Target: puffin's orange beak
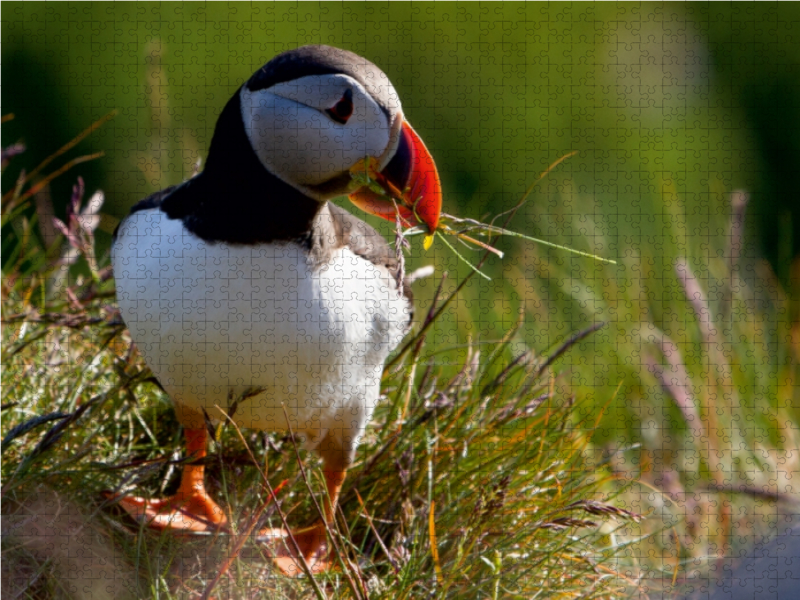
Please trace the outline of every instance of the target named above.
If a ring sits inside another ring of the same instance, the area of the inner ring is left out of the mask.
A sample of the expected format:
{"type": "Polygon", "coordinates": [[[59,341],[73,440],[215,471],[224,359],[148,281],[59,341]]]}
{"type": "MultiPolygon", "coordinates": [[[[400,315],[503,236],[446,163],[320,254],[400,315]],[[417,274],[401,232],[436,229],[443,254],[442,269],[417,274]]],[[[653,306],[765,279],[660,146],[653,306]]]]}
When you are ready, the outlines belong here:
{"type": "Polygon", "coordinates": [[[407,121],[403,121],[398,148],[394,156],[382,171],[368,174],[386,193],[382,195],[365,186],[349,195],[349,199],[363,211],[394,222],[399,214],[401,224],[406,227],[422,224],[427,226],[429,235],[433,233],[438,225],[442,202],[442,190],[437,170],[433,159],[421,139],[407,121]]]}

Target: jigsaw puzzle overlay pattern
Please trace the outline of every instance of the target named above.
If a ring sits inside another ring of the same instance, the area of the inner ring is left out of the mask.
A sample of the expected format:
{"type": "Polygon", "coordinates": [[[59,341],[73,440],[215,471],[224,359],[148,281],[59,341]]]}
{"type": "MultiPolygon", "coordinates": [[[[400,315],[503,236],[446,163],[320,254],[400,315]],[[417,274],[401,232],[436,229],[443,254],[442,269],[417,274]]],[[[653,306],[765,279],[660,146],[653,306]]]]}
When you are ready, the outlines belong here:
{"type": "MultiPolygon", "coordinates": [[[[548,489],[569,487],[560,473],[514,488],[517,474],[490,466],[523,438],[538,448],[557,425],[574,436],[595,488],[577,495],[600,538],[638,541],[601,560],[641,598],[792,598],[799,575],[794,479],[798,470],[798,240],[800,205],[794,188],[800,108],[796,6],[464,4],[7,4],[3,5],[4,112],[4,195],[23,166],[28,172],[88,125],[116,111],[62,160],[103,151],[94,161],[79,161],[29,195],[42,244],[64,259],[45,294],[64,297],[74,311],[98,295],[74,296],[93,275],[104,298],[104,322],[121,327],[109,348],[125,358],[97,372],[153,373],[127,385],[130,407],[110,409],[99,376],[50,401],[9,386],[3,401],[4,477],[15,491],[3,505],[4,563],[26,544],[30,555],[3,576],[3,593],[37,588],[34,564],[52,564],[53,577],[75,598],[136,596],[134,566],[109,532],[152,539],[136,522],[183,520],[182,533],[240,535],[249,523],[261,546],[188,543],[167,573],[171,594],[214,590],[234,555],[259,565],[254,590],[276,573],[324,575],[341,549],[324,528],[358,513],[366,542],[350,554],[361,558],[366,596],[394,591],[367,559],[429,572],[431,590],[458,597],[449,574],[472,577],[446,545],[469,533],[473,517],[519,505],[519,531],[560,531],[564,539],[588,521],[544,514],[548,489]],[[347,202],[350,178],[362,156],[416,209],[434,212],[428,154],[438,170],[445,213],[498,225],[518,206],[506,229],[525,236],[478,237],[504,254],[503,258],[461,238],[440,235],[427,250],[420,235],[397,241],[400,225],[347,202]],[[105,434],[74,448],[87,470],[102,465],[110,494],[72,499],[32,461],[64,440],[62,432],[94,419],[119,420],[113,444],[105,434]],[[485,465],[435,478],[420,451],[426,444],[440,454],[485,456],[485,465]],[[479,478],[473,515],[456,509],[461,475],[479,478]],[[324,44],[354,53],[320,50],[269,66],[273,56],[309,44],[324,44]],[[517,378],[530,399],[503,412],[500,400],[517,378]],[[370,226],[349,219],[337,208],[315,212],[328,199],[370,226]],[[424,337],[415,337],[462,282],[424,337]],[[396,502],[379,505],[366,497],[377,489],[396,502]],[[269,505],[273,495],[288,512],[285,523],[269,505]],[[616,508],[621,530],[599,522],[616,508]],[[188,505],[147,503],[171,494],[188,505]],[[473,444],[470,431],[482,428],[486,445],[473,444]],[[85,259],[84,232],[97,248],[85,259]],[[438,483],[451,490],[432,503],[438,483]],[[394,480],[378,476],[383,459],[394,480]],[[272,488],[262,491],[256,464],[272,488]],[[445,534],[446,512],[458,526],[445,534]],[[402,372],[419,387],[397,382],[402,372]],[[63,425],[50,436],[36,429],[63,425]],[[503,426],[480,420],[491,413],[503,426]]],[[[492,544],[482,537],[471,557],[490,590],[537,578],[517,567],[535,563],[534,543],[492,544]]],[[[84,368],[80,351],[48,341],[42,364],[84,368]]],[[[24,236],[4,213],[5,256],[24,236]]],[[[26,326],[8,321],[3,342],[16,350],[26,326]]]]}

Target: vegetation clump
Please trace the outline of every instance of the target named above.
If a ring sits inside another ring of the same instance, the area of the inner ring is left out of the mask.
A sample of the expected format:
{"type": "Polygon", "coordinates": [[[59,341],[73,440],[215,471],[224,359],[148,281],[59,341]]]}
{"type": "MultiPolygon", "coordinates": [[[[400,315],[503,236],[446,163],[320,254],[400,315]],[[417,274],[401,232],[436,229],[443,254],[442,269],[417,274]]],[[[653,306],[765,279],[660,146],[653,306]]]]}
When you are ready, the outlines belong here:
{"type": "Polygon", "coordinates": [[[313,495],[324,489],[318,463],[298,450],[292,435],[240,431],[223,422],[216,428],[212,451],[206,459],[208,480],[222,505],[230,508],[234,534],[181,538],[140,528],[108,502],[106,491],[160,495],[176,485],[183,459],[179,453],[181,434],[169,402],[132,344],[114,302],[114,286],[107,258],[95,244],[103,196],[95,194],[84,207],[82,181],[78,179],[64,221],[53,221],[52,208],[40,196],[47,188],[22,175],[4,203],[3,223],[15,245],[4,265],[3,301],[3,593],[31,597],[283,597],[312,593],[318,597],[390,598],[443,597],[622,597],[638,579],[619,564],[620,551],[640,516],[618,507],[616,496],[625,487],[606,465],[589,461],[593,423],[576,417],[578,400],[557,393],[554,362],[590,331],[572,338],[546,357],[521,342],[516,327],[498,341],[477,340],[463,347],[430,343],[431,327],[450,301],[441,284],[419,328],[384,373],[382,401],[358,451],[358,461],[344,491],[333,539],[341,568],[316,579],[288,580],[271,572],[257,539],[240,535],[270,522],[279,526],[278,512],[293,513],[292,520],[314,519],[313,495]],[[42,231],[56,228],[50,241],[42,231]]]}

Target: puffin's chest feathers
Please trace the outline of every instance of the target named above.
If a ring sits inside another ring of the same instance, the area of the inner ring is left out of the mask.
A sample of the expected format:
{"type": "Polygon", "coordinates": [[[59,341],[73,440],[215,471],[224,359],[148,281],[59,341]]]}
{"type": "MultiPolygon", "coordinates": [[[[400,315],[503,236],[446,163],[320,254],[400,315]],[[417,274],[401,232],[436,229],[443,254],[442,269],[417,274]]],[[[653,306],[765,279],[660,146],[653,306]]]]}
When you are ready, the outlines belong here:
{"type": "Polygon", "coordinates": [[[397,282],[385,266],[373,264],[347,247],[329,243],[334,228],[317,229],[310,245],[287,241],[253,244],[230,244],[204,241],[186,230],[181,219],[171,219],[157,207],[137,211],[122,223],[113,251],[122,314],[145,359],[174,401],[209,412],[250,389],[260,392],[243,403],[238,421],[248,427],[277,428],[284,420],[282,402],[302,422],[301,407],[313,408],[319,418],[373,400],[385,359],[408,329],[410,301],[397,290],[397,282]]]}

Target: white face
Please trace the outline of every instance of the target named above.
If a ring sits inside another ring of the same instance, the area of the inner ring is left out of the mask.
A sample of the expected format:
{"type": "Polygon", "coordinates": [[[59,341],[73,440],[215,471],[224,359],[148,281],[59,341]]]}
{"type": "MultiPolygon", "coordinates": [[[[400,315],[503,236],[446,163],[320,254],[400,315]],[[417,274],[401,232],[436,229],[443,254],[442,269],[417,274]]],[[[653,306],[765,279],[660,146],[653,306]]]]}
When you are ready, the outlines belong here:
{"type": "MultiPolygon", "coordinates": [[[[332,75],[309,76],[253,92],[243,86],[240,95],[243,121],[247,135],[259,159],[268,170],[291,185],[305,190],[306,186],[324,183],[344,173],[365,157],[375,157],[388,162],[390,146],[397,144],[399,125],[391,120],[360,84],[349,76],[336,74],[332,75]]],[[[400,115],[400,102],[396,99],[396,106],[392,107],[392,115],[400,115]]]]}

